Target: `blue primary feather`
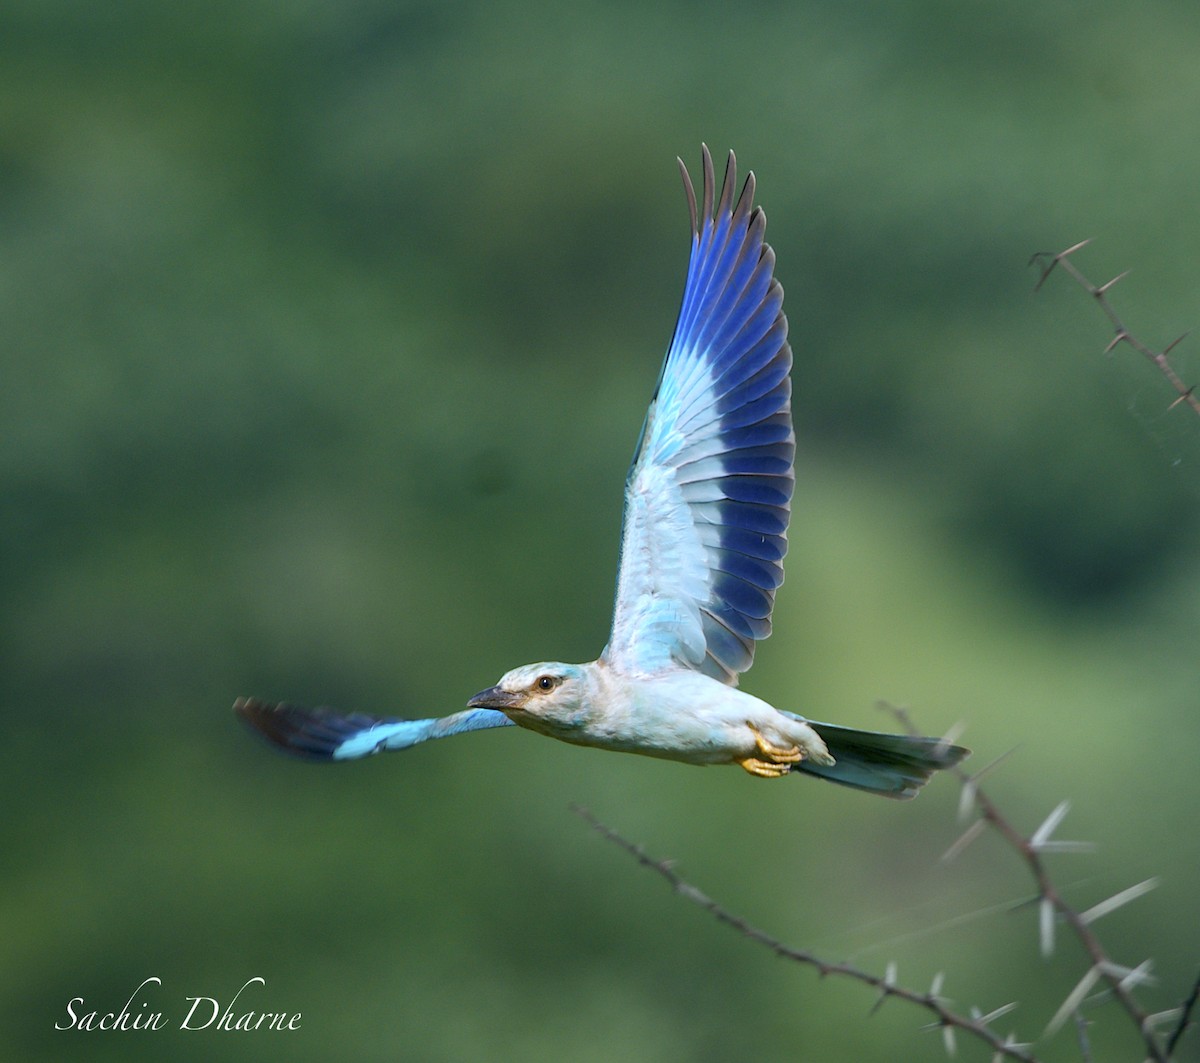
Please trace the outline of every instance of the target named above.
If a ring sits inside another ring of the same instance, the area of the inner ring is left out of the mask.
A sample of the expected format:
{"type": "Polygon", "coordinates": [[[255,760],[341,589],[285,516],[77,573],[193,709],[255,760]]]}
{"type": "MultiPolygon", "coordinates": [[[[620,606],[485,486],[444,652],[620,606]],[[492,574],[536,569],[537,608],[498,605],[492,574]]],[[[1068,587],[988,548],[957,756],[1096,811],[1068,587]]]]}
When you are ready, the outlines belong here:
{"type": "Polygon", "coordinates": [[[257,732],[274,744],[294,754],[317,760],[346,760],[357,759],[388,750],[404,749],[428,740],[472,731],[512,725],[512,721],[502,712],[490,709],[474,709],[441,718],[414,720],[377,717],[359,713],[344,714],[328,708],[309,708],[283,703],[273,705],[254,699],[238,698],[234,711],[257,732]]]}
{"type": "Polygon", "coordinates": [[[680,312],[627,481],[624,527],[612,634],[603,656],[607,661],[637,675],[684,665],[731,685],[752,662],[755,642],[768,636],[775,591],[781,583],[793,482],[794,438],[790,410],[791,354],[773,250],[764,242],[765,214],[752,205],[755,183],[750,173],[735,204],[736,160],[729,154],[721,196],[714,208],[715,181],[711,157],[705,147],[700,205],[686,168],[680,162],[692,223],[692,249],[680,312]]]}

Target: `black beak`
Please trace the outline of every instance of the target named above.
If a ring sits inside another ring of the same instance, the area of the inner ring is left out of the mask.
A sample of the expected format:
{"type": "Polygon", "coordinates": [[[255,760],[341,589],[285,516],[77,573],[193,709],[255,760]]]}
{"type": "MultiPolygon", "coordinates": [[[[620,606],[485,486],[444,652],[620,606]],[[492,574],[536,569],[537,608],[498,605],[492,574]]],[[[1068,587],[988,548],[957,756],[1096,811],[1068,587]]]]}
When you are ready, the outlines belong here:
{"type": "Polygon", "coordinates": [[[467,708],[488,708],[501,710],[519,708],[524,703],[525,699],[522,695],[510,693],[497,686],[493,686],[473,696],[467,703],[467,708]]]}

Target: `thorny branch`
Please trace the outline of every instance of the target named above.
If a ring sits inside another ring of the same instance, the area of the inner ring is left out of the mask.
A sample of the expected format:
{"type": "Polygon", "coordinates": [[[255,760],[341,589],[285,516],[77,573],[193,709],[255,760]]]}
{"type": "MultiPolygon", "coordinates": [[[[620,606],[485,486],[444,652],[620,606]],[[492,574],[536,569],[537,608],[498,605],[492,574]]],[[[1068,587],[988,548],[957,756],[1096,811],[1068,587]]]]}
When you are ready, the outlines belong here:
{"type": "Polygon", "coordinates": [[[1069,274],[1097,303],[1108,318],[1114,330],[1114,336],[1105,350],[1109,353],[1122,343],[1127,344],[1154,364],[1170,383],[1178,396],[1171,406],[1186,403],[1200,416],[1200,399],[1195,395],[1196,385],[1185,385],[1168,360],[1168,355],[1188,334],[1181,335],[1161,351],[1155,350],[1135,337],[1119,318],[1107,297],[1114,285],[1128,275],[1128,271],[1119,274],[1103,284],[1095,286],[1074,264],[1069,257],[1089,244],[1091,240],[1084,240],[1060,252],[1039,252],[1032,256],[1030,265],[1036,264],[1042,273],[1033,291],[1039,291],[1056,266],[1069,274]]]}
{"type": "Polygon", "coordinates": [[[879,1003],[891,996],[903,999],[932,1013],[943,1030],[948,1051],[952,1051],[954,1029],[960,1029],[985,1042],[994,1050],[996,1059],[1008,1058],[1030,1063],[1038,1063],[1037,1058],[1028,1051],[1028,1046],[1017,1042],[1010,1036],[1003,1039],[986,1025],[990,1019],[1009,1010],[1004,1008],[985,1016],[971,1017],[952,1010],[940,994],[942,978],[937,978],[927,993],[911,990],[895,983],[895,968],[890,966],[883,976],[875,975],[848,964],[823,960],[810,951],[787,945],[730,911],[681,877],[668,860],[657,860],[643,849],[600,821],[588,809],[573,805],[573,810],[601,835],[633,856],[640,865],[655,872],[666,880],[677,894],[707,911],[719,921],[784,958],[814,968],[821,976],[840,975],[870,986],[880,993],[879,1003]]]}
{"type": "MultiPolygon", "coordinates": [[[[964,802],[969,801],[978,809],[981,819],[993,828],[1026,863],[1035,881],[1042,910],[1042,947],[1047,954],[1052,948],[1054,915],[1068,925],[1093,962],[1088,974],[1079,984],[1078,1001],[1061,1009],[1056,1019],[1065,1018],[1076,1012],[1087,991],[1098,982],[1104,982],[1113,996],[1118,1000],[1141,1034],[1150,1060],[1156,1063],[1168,1063],[1171,1055],[1160,1043],[1155,1031],[1154,1018],[1142,1008],[1132,993],[1132,988],[1149,980],[1146,963],[1132,970],[1114,962],[1091,927],[1088,914],[1077,911],[1062,897],[1046,869],[1042,854],[1072,843],[1051,842],[1050,836],[1066,811],[1065,804],[1059,806],[1034,834],[1026,838],[1003,816],[996,805],[978,785],[978,775],[972,776],[960,767],[953,771],[964,785],[964,802]]],[[[901,707],[885,705],[907,731],[918,734],[907,711],[901,707]]],[[[1113,899],[1118,905],[1151,887],[1145,883],[1138,891],[1125,891],[1113,899]]],[[[961,851],[962,846],[951,847],[954,852],[961,851]]],[[[1108,906],[1100,914],[1113,909],[1108,906]]],[[[1092,911],[1102,909],[1099,904],[1092,911]]]]}
{"type": "Polygon", "coordinates": [[[1187,998],[1184,1002],[1178,1022],[1168,1039],[1166,1048],[1168,1059],[1172,1056],[1183,1035],[1191,1024],[1191,1017],[1200,996],[1200,974],[1199,972],[1187,998]]]}
{"type": "MultiPolygon", "coordinates": [[[[1166,378],[1177,394],[1171,408],[1185,402],[1195,413],[1200,414],[1200,400],[1196,395],[1196,385],[1185,385],[1170,363],[1168,355],[1189,333],[1182,334],[1160,351],[1153,349],[1132,334],[1115,311],[1107,297],[1112,287],[1127,275],[1128,271],[1122,272],[1100,286],[1094,284],[1071,262],[1071,256],[1089,244],[1091,240],[1084,240],[1058,253],[1040,252],[1032,256],[1030,264],[1039,266],[1041,274],[1033,290],[1038,292],[1056,267],[1060,267],[1094,298],[1111,323],[1115,334],[1106,349],[1106,354],[1124,342],[1152,362],[1166,378]]],[[[1192,1017],[1200,997],[1200,974],[1198,974],[1186,998],[1179,1009],[1165,1014],[1172,1018],[1177,1010],[1178,1020],[1166,1040],[1160,1055],[1152,1055],[1152,1059],[1171,1059],[1184,1034],[1192,1024],[1192,1017]]],[[[1056,894],[1051,898],[1043,891],[1043,902],[1052,904],[1057,912],[1067,919],[1091,955],[1096,955],[1080,931],[1088,928],[1079,925],[1080,916],[1064,904],[1056,894]]],[[[1149,1047],[1153,1049],[1154,1039],[1152,1024],[1159,1016],[1146,1016],[1135,1006],[1133,1011],[1126,1005],[1131,1017],[1138,1022],[1149,1047]]],[[[993,805],[989,814],[988,808],[980,804],[982,818],[999,829],[993,805]]],[[[1038,874],[1037,866],[1031,863],[1036,879],[1038,874]]],[[[965,837],[959,840],[965,844],[972,839],[965,837]]],[[[1118,994],[1123,1004],[1127,1001],[1118,994]]]]}
{"type": "MultiPolygon", "coordinates": [[[[948,851],[945,858],[953,858],[989,825],[1017,852],[1029,869],[1039,894],[1042,951],[1048,955],[1053,949],[1054,919],[1059,919],[1069,927],[1091,960],[1091,966],[1060,1008],[1045,1032],[1052,1033],[1069,1019],[1074,1019],[1084,1061],[1090,1058],[1090,1045],[1081,1007],[1094,987],[1103,984],[1108,995],[1117,1000],[1138,1030],[1150,1062],[1168,1063],[1189,1026],[1200,997],[1200,974],[1181,1008],[1154,1015],[1147,1013],[1133,995],[1134,988],[1150,983],[1149,960],[1132,969],[1112,961],[1090,923],[1152,889],[1155,879],[1133,886],[1083,912],[1075,910],[1061,895],[1046,869],[1042,854],[1087,849],[1086,843],[1062,841],[1050,838],[1068,810],[1065,801],[1028,838],[1018,831],[979,786],[979,779],[999,761],[972,775],[960,768],[953,769],[963,786],[963,809],[977,809],[978,818],[948,851]],[[1178,1018],[1165,1042],[1159,1038],[1158,1026],[1178,1018]]],[[[906,988],[897,983],[895,964],[889,964],[883,976],[872,974],[851,964],[824,960],[809,950],[787,945],[735,914],[683,878],[669,860],[659,860],[600,821],[590,811],[574,805],[573,810],[598,833],[633,856],[639,864],[663,877],[677,894],[711,914],[714,918],[782,957],[815,969],[822,976],[842,976],[869,986],[880,993],[875,1008],[893,996],[928,1011],[935,1019],[930,1028],[940,1028],[948,1055],[954,1055],[956,1029],[990,1046],[994,1063],[1006,1059],[1040,1063],[1030,1044],[1018,1042],[1012,1033],[1002,1039],[989,1025],[1016,1006],[1010,1003],[985,1015],[971,1007],[969,1015],[953,1010],[941,993],[941,974],[926,993],[906,988]]],[[[909,715],[903,708],[884,705],[910,733],[916,733],[909,715]]]]}

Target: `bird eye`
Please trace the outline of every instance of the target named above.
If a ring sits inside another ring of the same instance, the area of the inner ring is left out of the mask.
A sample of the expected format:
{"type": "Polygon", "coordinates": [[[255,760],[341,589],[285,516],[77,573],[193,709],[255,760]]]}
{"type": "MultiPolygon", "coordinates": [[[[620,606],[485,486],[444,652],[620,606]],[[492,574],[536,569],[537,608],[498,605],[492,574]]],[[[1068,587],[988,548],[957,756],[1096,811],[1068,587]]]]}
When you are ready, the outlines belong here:
{"type": "Polygon", "coordinates": [[[538,677],[535,683],[536,688],[542,692],[547,692],[552,690],[558,686],[561,681],[560,677],[545,674],[538,677]]]}

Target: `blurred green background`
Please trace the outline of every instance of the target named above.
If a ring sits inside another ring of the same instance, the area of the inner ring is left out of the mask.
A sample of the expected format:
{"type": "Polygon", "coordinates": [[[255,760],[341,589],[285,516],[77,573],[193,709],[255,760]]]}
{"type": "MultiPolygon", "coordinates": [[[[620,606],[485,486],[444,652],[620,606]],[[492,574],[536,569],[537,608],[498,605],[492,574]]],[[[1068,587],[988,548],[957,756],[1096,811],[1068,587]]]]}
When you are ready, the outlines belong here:
{"type": "MultiPolygon", "coordinates": [[[[1077,261],[1095,280],[1134,268],[1113,297],[1134,331],[1159,344],[1198,324],[1199,8],[1176,2],[671,3],[26,2],[0,3],[0,566],[0,672],[6,744],[0,781],[0,1055],[13,1060],[885,1060],[941,1058],[923,1013],[893,1003],[868,1022],[869,992],[778,962],[684,903],[569,812],[578,802],[777,937],[925,988],[939,969],[960,1008],[1022,1002],[1007,1024],[1036,1037],[1086,965],[1071,945],[1039,957],[1024,867],[991,836],[946,866],[959,788],[946,778],[905,806],[802,780],[781,783],[575,749],[512,729],[337,768],[294,763],[250,738],[228,709],[238,693],[400,715],[445,714],[518,662],[592,659],[607,638],[625,469],[674,319],[687,257],[687,213],[673,158],[697,165],[701,141],[755,169],[792,326],[799,465],[787,583],[747,690],[818,718],[883,727],[876,699],[903,704],[932,733],[962,721],[978,767],[1016,746],[990,791],[1023,831],[1070,797],[1063,835],[1098,841],[1097,854],[1056,858],[1054,876],[1081,908],[1155,874],[1161,888],[1098,925],[1118,961],[1156,960],[1149,1011],[1179,1003],[1200,958],[1196,660],[1200,426],[1132,351],[1104,355],[1106,322],[1065,276],[1033,296],[1029,254],[1096,238],[1077,261]],[[255,975],[241,1006],[303,1014],[299,1033],[180,1032],[186,996],[227,999],[255,975]],[[171,1029],[120,1033],[55,1031],[71,998],[114,1012],[148,976],[171,1029]]],[[[1125,1019],[1103,1008],[1091,1033],[1096,1061],[1141,1058],[1125,1019]]],[[[1038,1048],[1047,1060],[1079,1058],[1070,1028],[1038,1048]]],[[[1185,380],[1200,379],[1193,340],[1174,356],[1185,380]]]]}

